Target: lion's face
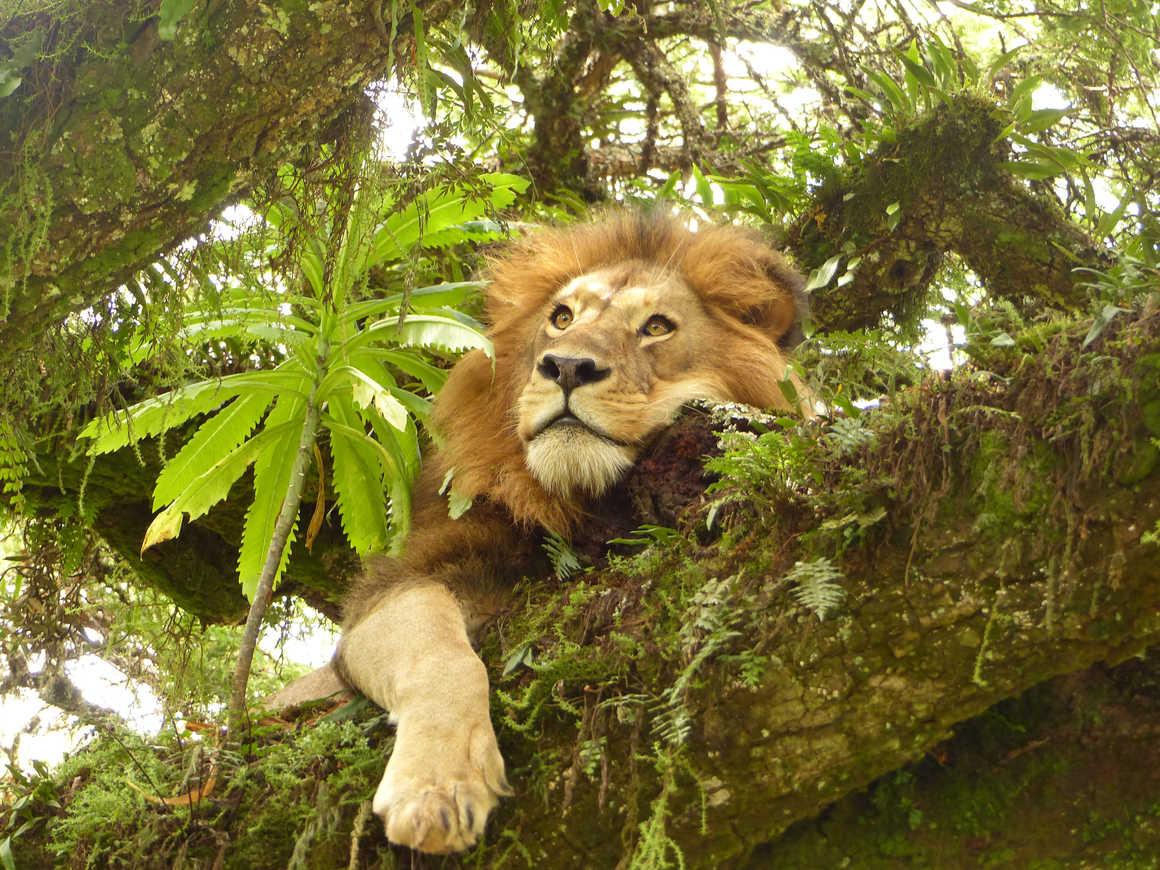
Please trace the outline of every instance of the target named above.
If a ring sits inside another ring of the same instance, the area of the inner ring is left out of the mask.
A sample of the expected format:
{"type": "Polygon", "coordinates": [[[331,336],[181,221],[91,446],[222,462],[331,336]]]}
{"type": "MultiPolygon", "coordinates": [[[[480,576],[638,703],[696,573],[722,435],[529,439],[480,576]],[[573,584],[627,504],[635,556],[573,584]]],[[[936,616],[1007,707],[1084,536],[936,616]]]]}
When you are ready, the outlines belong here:
{"type": "Polygon", "coordinates": [[[560,496],[580,492],[590,496],[600,495],[633,463],[645,442],[674,419],[683,403],[695,398],[725,398],[723,387],[706,364],[717,328],[698,297],[678,276],[644,263],[626,263],[585,274],[570,281],[544,305],[537,330],[523,361],[527,379],[516,400],[517,433],[525,448],[527,467],[548,491],[560,496]]]}
{"type": "Polygon", "coordinates": [[[787,408],[780,384],[786,376],[785,349],[793,343],[803,281],[790,264],[752,233],[728,227],[687,228],[680,219],[662,214],[619,213],[590,224],[539,232],[509,244],[491,263],[487,305],[494,359],[476,350],[457,363],[436,403],[434,424],[443,441],[429,475],[435,484],[449,479],[456,495],[504,506],[516,522],[565,533],[581,518],[592,498],[605,491],[635,461],[650,439],[671,421],[685,402],[699,398],[787,408]]]}

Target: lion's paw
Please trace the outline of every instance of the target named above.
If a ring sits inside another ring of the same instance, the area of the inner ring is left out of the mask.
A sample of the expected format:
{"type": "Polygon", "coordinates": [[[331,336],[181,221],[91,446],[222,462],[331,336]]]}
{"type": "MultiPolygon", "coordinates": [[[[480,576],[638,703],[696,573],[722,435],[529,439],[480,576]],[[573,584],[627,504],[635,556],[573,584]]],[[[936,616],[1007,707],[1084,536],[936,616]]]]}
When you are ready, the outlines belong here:
{"type": "Polygon", "coordinates": [[[392,842],[425,852],[440,854],[464,850],[474,845],[484,828],[489,813],[498,803],[499,797],[513,794],[504,774],[504,763],[489,721],[472,728],[449,734],[448,729],[411,727],[419,723],[400,723],[395,747],[373,801],[373,811],[383,819],[388,839],[392,842]]]}

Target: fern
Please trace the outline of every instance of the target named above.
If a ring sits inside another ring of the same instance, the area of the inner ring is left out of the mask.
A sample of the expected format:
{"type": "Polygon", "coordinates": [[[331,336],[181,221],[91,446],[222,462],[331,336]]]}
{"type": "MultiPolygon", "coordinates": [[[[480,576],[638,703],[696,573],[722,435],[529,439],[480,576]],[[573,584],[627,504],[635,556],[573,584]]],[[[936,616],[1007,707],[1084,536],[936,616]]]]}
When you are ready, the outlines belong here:
{"type": "Polygon", "coordinates": [[[793,593],[798,602],[823,620],[826,614],[837,607],[843,599],[845,591],[835,582],[843,578],[843,574],[826,558],[820,557],[807,562],[797,561],[784,579],[794,584],[793,593]]]}
{"type": "Polygon", "coordinates": [[[848,455],[861,447],[874,443],[875,433],[865,427],[864,418],[860,417],[838,417],[833,421],[827,434],[828,439],[837,447],[839,455],[848,455]]]}
{"type": "Polygon", "coordinates": [[[578,572],[582,566],[578,556],[571,547],[570,543],[554,532],[548,532],[543,543],[543,547],[551,562],[557,578],[562,581],[566,580],[578,572]]]}
{"type": "Polygon", "coordinates": [[[671,686],[663,692],[654,709],[657,717],[653,725],[653,733],[667,744],[678,746],[686,742],[692,728],[692,719],[685,699],[691,681],[702,665],[719,652],[740,633],[735,627],[742,616],[733,587],[735,578],[731,577],[723,580],[711,578],[695,593],[688,607],[680,632],[683,651],[689,660],[671,686]]]}
{"type": "Polygon", "coordinates": [[[21,491],[28,468],[28,462],[31,454],[26,448],[21,434],[10,417],[5,414],[0,416],[0,493],[11,506],[14,513],[19,513],[24,501],[21,491]]]}

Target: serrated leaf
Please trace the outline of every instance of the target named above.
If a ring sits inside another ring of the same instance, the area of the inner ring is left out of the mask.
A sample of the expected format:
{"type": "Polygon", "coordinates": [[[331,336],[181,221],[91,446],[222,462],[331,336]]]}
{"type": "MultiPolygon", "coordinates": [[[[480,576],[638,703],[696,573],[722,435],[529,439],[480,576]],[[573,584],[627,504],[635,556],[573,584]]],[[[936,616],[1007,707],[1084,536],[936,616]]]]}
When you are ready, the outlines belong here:
{"type": "Polygon", "coordinates": [[[323,416],[323,422],[333,434],[338,433],[356,441],[360,439],[377,453],[383,472],[383,479],[390,498],[390,507],[392,523],[392,543],[390,552],[395,553],[409,530],[411,501],[409,476],[407,472],[408,459],[401,453],[396,437],[402,436],[393,429],[380,434],[379,440],[372,439],[360,428],[352,428],[330,414],[323,416]]]}
{"type": "Polygon", "coordinates": [[[201,425],[193,436],[161,471],[155,483],[152,504],[154,510],[175,500],[190,482],[203,474],[227,456],[236,447],[248,438],[274,398],[271,394],[261,392],[238,398],[201,425]]]}
{"type": "MultiPolygon", "coordinates": [[[[231,306],[217,311],[208,310],[187,312],[183,320],[183,326],[187,329],[198,327],[223,328],[232,327],[236,334],[242,334],[249,325],[262,324],[287,328],[291,326],[306,333],[313,334],[318,331],[317,324],[296,315],[284,313],[275,307],[231,306]]],[[[279,297],[279,305],[290,300],[284,300],[279,297]]]]}
{"type": "Polygon", "coordinates": [[[352,399],[356,405],[365,408],[372,407],[394,428],[404,431],[408,419],[406,407],[392,394],[390,387],[377,381],[359,369],[352,366],[347,368],[353,377],[352,388],[352,399]]]}
{"type": "Polygon", "coordinates": [[[428,363],[413,352],[404,350],[396,351],[373,347],[367,347],[352,355],[352,359],[361,354],[368,354],[381,361],[396,368],[420,382],[427,391],[433,395],[438,393],[447,379],[448,372],[428,363]]]}
{"type": "Polygon", "coordinates": [[[133,405],[126,412],[117,412],[92,420],[81,431],[77,437],[94,440],[87,450],[90,455],[99,455],[117,450],[128,445],[131,441],[153,436],[183,423],[197,415],[210,412],[226,401],[246,391],[260,390],[272,393],[306,393],[308,383],[304,373],[283,369],[261,372],[248,372],[195,383],[133,405]]]}
{"type": "Polygon", "coordinates": [[[184,514],[182,510],[170,507],[158,514],[148,527],[142,541],[140,552],[141,556],[149,548],[159,543],[176,538],[179,534],[182,526],[184,514]]]}
{"type": "MultiPolygon", "coordinates": [[[[252,601],[268,554],[277,518],[287,491],[305,417],[307,402],[305,397],[298,395],[287,395],[279,397],[267,420],[267,427],[274,427],[279,433],[255,461],[254,482],[254,497],[245,519],[238,561],[239,578],[245,596],[252,601]]],[[[286,564],[294,534],[293,529],[287,540],[275,577],[276,582],[286,564]]]]}
{"type": "Polygon", "coordinates": [[[400,327],[396,318],[380,320],[366,327],[357,335],[347,340],[340,352],[348,354],[373,342],[388,341],[401,346],[434,347],[455,352],[471,349],[481,349],[490,357],[495,356],[491,341],[479,331],[450,317],[431,315],[411,315],[400,327]]]}
{"type": "Polygon", "coordinates": [[[352,546],[361,556],[381,551],[386,547],[390,534],[387,522],[387,508],[383,482],[382,464],[371,440],[360,431],[361,424],[356,413],[343,395],[330,403],[330,415],[334,422],[324,421],[331,434],[332,480],[343,529],[352,546]]]}
{"type": "Polygon", "coordinates": [[[491,191],[487,196],[473,195],[470,190],[460,187],[430,192],[418,198],[406,208],[392,214],[376,234],[367,261],[368,267],[387,259],[402,259],[414,246],[439,247],[462,240],[464,233],[455,231],[456,225],[476,220],[490,211],[507,207],[528,187],[529,181],[514,175],[503,173],[488,173],[480,177],[480,182],[490,185],[491,191]]]}
{"type": "Polygon", "coordinates": [[[179,530],[183,514],[191,520],[195,520],[228,496],[231,488],[237,480],[292,424],[282,424],[274,427],[267,426],[264,431],[237,447],[212,467],[187,484],[177,497],[153,522],[146,533],[142,551],[160,541],[168,539],[164,535],[175,521],[179,530]]]}
{"type": "MultiPolygon", "coordinates": [[[[420,288],[413,291],[406,297],[410,308],[418,310],[428,310],[461,305],[465,300],[485,287],[485,282],[475,281],[449,282],[420,288]]],[[[352,323],[371,317],[376,317],[388,312],[398,312],[406,294],[398,293],[383,298],[364,301],[347,306],[343,313],[344,322],[352,323]]]]}

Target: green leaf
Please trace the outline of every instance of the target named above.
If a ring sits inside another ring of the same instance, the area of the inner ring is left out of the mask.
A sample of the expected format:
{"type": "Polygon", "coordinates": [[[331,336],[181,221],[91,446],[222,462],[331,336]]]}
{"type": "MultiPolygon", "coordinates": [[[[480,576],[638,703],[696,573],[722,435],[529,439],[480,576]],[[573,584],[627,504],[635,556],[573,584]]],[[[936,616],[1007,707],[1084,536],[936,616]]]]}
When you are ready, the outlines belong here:
{"type": "MultiPolygon", "coordinates": [[[[389,388],[393,397],[403,405],[411,416],[427,424],[433,410],[432,404],[429,400],[401,388],[393,386],[389,388]]],[[[395,427],[401,431],[406,428],[395,427]]]]}
{"type": "Polygon", "coordinates": [[[715,198],[713,188],[709,181],[701,172],[697,166],[693,166],[692,171],[698,196],[702,203],[706,206],[713,206],[715,198]]]}
{"type": "Polygon", "coordinates": [[[1011,60],[1027,46],[1021,45],[1011,50],[1001,54],[987,67],[985,80],[981,83],[987,85],[993,81],[997,74],[1007,67],[1011,60]]]}
{"type": "MultiPolygon", "coordinates": [[[[911,75],[913,75],[919,84],[928,88],[935,88],[937,84],[934,77],[928,69],[916,58],[907,53],[899,53],[898,57],[911,75]]],[[[914,50],[913,44],[911,49],[914,50]]]]}
{"type": "Polygon", "coordinates": [[[146,532],[142,546],[142,551],[155,544],[176,536],[180,529],[183,517],[195,520],[228,496],[231,488],[244,471],[269,449],[272,443],[279,442],[287,431],[294,429],[292,423],[285,423],[275,426],[267,426],[261,433],[237,447],[208,470],[187,484],[174,501],[163,511],[156,516],[146,532]]]}
{"type": "Polygon", "coordinates": [[[882,91],[887,100],[897,113],[911,113],[913,106],[903,90],[890,76],[883,72],[875,70],[869,70],[866,74],[882,91]]]}
{"type": "Polygon", "coordinates": [[[433,395],[440,391],[448,376],[448,371],[432,365],[419,357],[414,351],[400,350],[390,350],[369,346],[352,355],[352,359],[360,354],[371,354],[378,360],[391,365],[420,382],[427,391],[433,395]]]}
{"type": "Polygon", "coordinates": [[[682,172],[679,170],[673,170],[664,183],[658,190],[655,197],[659,201],[673,199],[677,185],[682,180],[682,172]]]}
{"type": "Polygon", "coordinates": [[[376,233],[367,262],[368,267],[387,259],[403,259],[417,244],[426,247],[440,247],[464,240],[464,233],[456,229],[458,225],[473,221],[493,211],[507,207],[529,186],[528,180],[507,173],[489,173],[481,176],[479,182],[491,188],[488,196],[472,195],[469,190],[459,187],[430,192],[418,198],[404,209],[394,212],[376,233]]]}
{"type": "Polygon", "coordinates": [[[12,94],[22,82],[23,78],[22,72],[35,61],[41,50],[45,32],[43,28],[36,28],[23,34],[7,37],[6,46],[11,53],[9,57],[0,63],[0,100],[12,94]]]}
{"type": "Polygon", "coordinates": [[[319,402],[324,401],[335,388],[344,383],[350,385],[352,398],[356,406],[366,408],[373,407],[390,425],[401,430],[405,429],[407,420],[407,411],[393,395],[389,386],[377,380],[365,371],[353,365],[346,365],[333,368],[320,385],[318,390],[319,402]]]}
{"type": "Polygon", "coordinates": [[[836,272],[841,259],[841,254],[832,256],[819,267],[812,271],[804,289],[805,294],[817,289],[827,286],[833,278],[836,272]]]}
{"type": "Polygon", "coordinates": [[[263,391],[238,398],[201,425],[193,436],[161,471],[155,483],[152,502],[154,511],[175,500],[190,482],[208,471],[248,438],[272,401],[273,396],[263,391]]]}
{"type": "Polygon", "coordinates": [[[188,342],[198,342],[221,338],[246,338],[256,326],[290,332],[292,328],[300,333],[312,336],[318,332],[318,325],[293,314],[284,314],[276,308],[235,308],[224,309],[219,312],[189,312],[185,318],[182,329],[178,331],[177,337],[188,342]]]}
{"type": "Polygon", "coordinates": [[[398,445],[391,439],[374,440],[359,428],[354,428],[331,414],[325,414],[322,420],[332,435],[332,450],[337,436],[365,446],[376,453],[379,460],[381,477],[391,498],[391,514],[394,522],[393,551],[404,538],[409,527],[411,501],[409,481],[405,473],[405,462],[398,452],[398,445]]]}
{"type": "Polygon", "coordinates": [[[1121,313],[1128,313],[1128,309],[1126,309],[1111,305],[1106,305],[1095,318],[1091,327],[1085,337],[1080,348],[1085,349],[1094,341],[1095,341],[1116,316],[1121,313]]]}
{"type": "Polygon", "coordinates": [[[263,391],[277,394],[298,393],[304,396],[308,392],[309,382],[304,372],[280,369],[270,371],[241,373],[222,378],[201,381],[144,401],[132,406],[124,412],[115,412],[89,422],[81,431],[78,437],[93,440],[87,451],[90,455],[99,455],[117,450],[136,440],[157,435],[187,421],[194,416],[212,411],[228,400],[244,392],[263,391]]]}
{"type": "MultiPolygon", "coordinates": [[[[487,283],[479,281],[466,281],[432,285],[412,291],[407,299],[409,305],[412,309],[421,310],[439,309],[448,306],[454,307],[462,304],[471,296],[485,287],[487,283]]],[[[347,306],[343,313],[344,322],[351,323],[371,317],[376,317],[391,312],[397,313],[406,295],[401,293],[378,299],[368,300],[347,306]]]]}
{"type": "Polygon", "coordinates": [[[1043,180],[1063,173],[1065,169],[1052,161],[1042,160],[1014,160],[1000,164],[1016,175],[1035,180],[1043,180]]]}
{"type": "Polygon", "coordinates": [[[422,315],[412,315],[407,318],[400,328],[396,318],[381,320],[369,325],[357,335],[350,338],[336,351],[336,355],[347,354],[374,342],[390,341],[398,346],[435,347],[454,352],[472,349],[481,349],[490,356],[495,355],[491,341],[479,331],[448,316],[422,315]]]}
{"type": "MultiPolygon", "coordinates": [[[[238,562],[239,576],[244,595],[252,601],[269,551],[278,515],[289,486],[290,476],[301,437],[307,408],[307,397],[292,394],[279,397],[267,420],[266,427],[281,433],[272,439],[255,461],[254,482],[254,497],[245,519],[238,562]]],[[[294,536],[293,529],[282,554],[275,576],[275,584],[287,561],[294,536]]]]}
{"type": "Polygon", "coordinates": [[[1069,113],[1070,109],[1042,109],[1032,111],[1026,122],[1019,125],[1020,131],[1026,134],[1037,133],[1047,129],[1056,124],[1069,113]]]}
{"type": "Polygon", "coordinates": [[[189,12],[195,4],[195,0],[161,0],[160,13],[158,29],[158,35],[164,41],[172,41],[176,34],[177,25],[189,12]]]}
{"type": "Polygon", "coordinates": [[[926,56],[926,64],[934,73],[941,88],[954,88],[958,83],[956,75],[957,67],[952,51],[936,39],[927,43],[925,52],[926,56]]]}
{"type": "Polygon", "coordinates": [[[390,537],[387,516],[383,464],[373,441],[361,432],[361,421],[347,397],[341,396],[330,403],[330,415],[336,426],[324,421],[331,434],[332,479],[343,529],[352,546],[361,557],[385,549],[390,537]]]}
{"type": "Polygon", "coordinates": [[[1031,100],[1033,91],[1041,84],[1042,78],[1037,75],[1033,75],[1015,85],[1011,90],[1008,102],[1008,106],[1013,115],[1021,122],[1026,122],[1031,116],[1031,100]]]}

